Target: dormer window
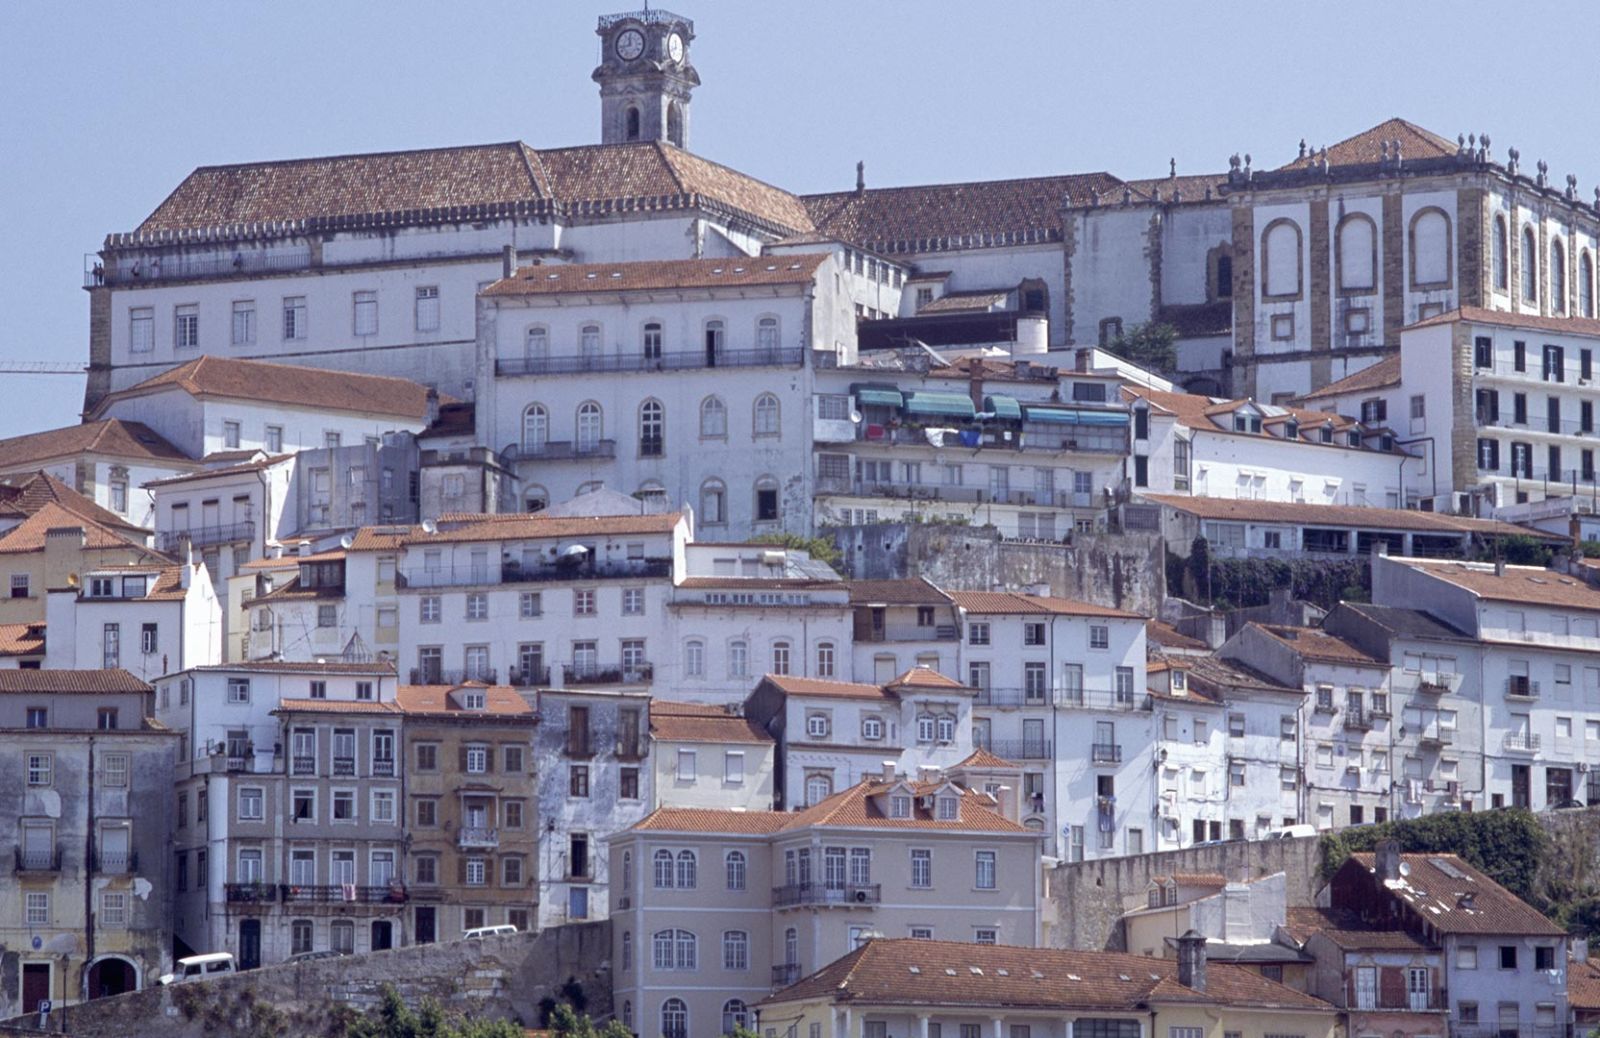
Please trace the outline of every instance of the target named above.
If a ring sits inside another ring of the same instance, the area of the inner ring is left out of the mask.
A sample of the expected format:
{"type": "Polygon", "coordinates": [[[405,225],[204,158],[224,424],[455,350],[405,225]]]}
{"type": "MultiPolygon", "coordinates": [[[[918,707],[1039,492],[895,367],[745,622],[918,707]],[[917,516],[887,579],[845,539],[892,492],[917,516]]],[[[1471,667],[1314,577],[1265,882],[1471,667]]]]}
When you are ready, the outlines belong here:
{"type": "Polygon", "coordinates": [[[481,690],[470,690],[462,692],[461,701],[463,709],[481,711],[486,708],[486,693],[481,690]]]}
{"type": "Polygon", "coordinates": [[[110,576],[95,576],[90,578],[89,596],[96,598],[109,598],[115,596],[115,578],[110,576]]]}
{"type": "Polygon", "coordinates": [[[1350,447],[1360,447],[1362,444],[1362,433],[1357,430],[1353,430],[1347,434],[1347,442],[1350,447]]]}
{"type": "Polygon", "coordinates": [[[1187,687],[1187,678],[1186,671],[1176,669],[1171,671],[1171,686],[1174,691],[1185,691],[1187,687]]]}
{"type": "Polygon", "coordinates": [[[954,821],[959,819],[959,802],[957,797],[953,795],[942,795],[936,798],[936,816],[939,821],[954,821]]]}
{"type": "Polygon", "coordinates": [[[912,809],[912,798],[905,794],[895,794],[890,797],[890,817],[898,819],[910,818],[912,809]]]}
{"type": "Polygon", "coordinates": [[[1295,440],[1299,439],[1299,424],[1296,419],[1291,418],[1285,423],[1284,430],[1284,435],[1286,439],[1295,440]]]}
{"type": "Polygon", "coordinates": [[[1320,442],[1327,444],[1332,444],[1334,437],[1334,433],[1331,423],[1322,426],[1319,431],[1319,436],[1320,442]]]}
{"type": "Polygon", "coordinates": [[[1234,431],[1257,434],[1261,433],[1261,419],[1259,415],[1240,412],[1234,415],[1234,431]]]}

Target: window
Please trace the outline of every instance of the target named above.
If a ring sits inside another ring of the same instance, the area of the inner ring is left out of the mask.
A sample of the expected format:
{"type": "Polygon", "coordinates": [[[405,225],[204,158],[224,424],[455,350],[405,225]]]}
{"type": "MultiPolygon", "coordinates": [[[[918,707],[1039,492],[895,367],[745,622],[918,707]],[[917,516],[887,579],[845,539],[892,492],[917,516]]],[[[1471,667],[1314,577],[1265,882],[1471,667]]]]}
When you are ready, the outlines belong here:
{"type": "Polygon", "coordinates": [[[588,765],[582,764],[569,765],[569,797],[578,798],[587,798],[590,794],[590,773],[588,765]]]}
{"type": "MultiPolygon", "coordinates": [[[[662,1038],[687,1038],[688,1030],[688,1014],[686,1004],[679,998],[669,998],[662,1003],[660,1021],[662,1038]]],[[[671,968],[658,965],[658,968],[671,968]]]]}
{"type": "Polygon", "coordinates": [[[779,436],[781,431],[780,418],[780,404],[777,397],[770,393],[764,393],[756,398],[754,405],[754,436],[758,438],[779,436]]]}
{"type": "Polygon", "coordinates": [[[747,858],[744,852],[735,850],[727,852],[725,856],[725,866],[726,888],[732,891],[742,891],[746,889],[747,879],[747,858]]]}
{"type": "Polygon", "coordinates": [[[734,640],[728,644],[728,674],[730,678],[744,677],[748,676],[749,658],[748,643],[742,640],[734,640]]]}
{"type": "Polygon", "coordinates": [[[726,502],[726,489],[721,480],[711,479],[702,484],[700,494],[700,519],[704,525],[722,525],[727,523],[726,502]]]}
{"type": "Polygon", "coordinates": [[[724,755],[724,785],[741,785],[744,780],[744,753],[740,751],[726,751],[724,755]]]}
{"type": "Polygon", "coordinates": [[[820,712],[810,712],[806,718],[806,733],[808,737],[815,739],[828,738],[830,727],[828,714],[820,712]]]}
{"type": "Polygon", "coordinates": [[[256,340],[256,313],[254,300],[232,302],[231,344],[235,346],[253,345],[256,340]]]}
{"type": "Polygon", "coordinates": [[[353,294],[353,335],[360,337],[371,336],[378,333],[378,324],[377,296],[375,291],[358,291],[353,294]]]}
{"type": "Polygon", "coordinates": [[[50,894],[46,892],[27,892],[25,898],[25,921],[29,927],[39,927],[48,926],[50,922],[50,894]]]}
{"type": "Polygon", "coordinates": [[[777,480],[769,476],[757,479],[754,490],[754,521],[759,522],[776,522],[780,519],[779,492],[777,480]]]}
{"type": "Polygon", "coordinates": [[[317,627],[322,628],[331,628],[337,626],[338,611],[336,605],[319,605],[317,611],[317,627]]]}
{"type": "Polygon", "coordinates": [[[284,297],[282,307],[282,336],[285,341],[304,340],[307,335],[307,311],[305,297],[301,296],[284,297]]]}
{"type": "Polygon", "coordinates": [[[991,629],[989,624],[985,622],[973,622],[968,624],[968,633],[969,645],[980,646],[986,646],[991,644],[991,629]]]}
{"type": "Polygon", "coordinates": [[[439,291],[438,286],[418,286],[415,291],[415,331],[425,333],[438,331],[440,326],[439,291]]]}
{"type": "Polygon", "coordinates": [[[749,938],[747,932],[734,930],[723,932],[723,969],[731,971],[743,971],[749,969],[749,938]]]}
{"type": "Polygon", "coordinates": [[[1501,945],[1498,950],[1498,962],[1500,970],[1516,970],[1518,966],[1518,948],[1514,945],[1501,945]]]}
{"type": "Polygon", "coordinates": [[[356,817],[355,794],[353,790],[335,790],[332,795],[332,821],[354,821],[356,817]]]}
{"type": "Polygon", "coordinates": [[[230,678],[227,685],[227,703],[232,704],[248,704],[250,700],[250,683],[248,679],[230,678]]]}
{"type": "Polygon", "coordinates": [[[573,591],[573,607],[572,611],[574,616],[592,616],[597,615],[597,603],[596,594],[593,589],[578,589],[573,591]]]}
{"type": "MultiPolygon", "coordinates": [[[[807,805],[813,805],[818,803],[832,795],[832,778],[826,774],[815,773],[807,776],[805,782],[805,796],[807,805]]],[[[897,815],[894,817],[906,817],[897,815]]]]}
{"type": "Polygon", "coordinates": [[[178,349],[190,349],[197,348],[199,344],[198,331],[198,306],[194,304],[176,305],[174,313],[174,346],[178,349]]]}
{"type": "Polygon", "coordinates": [[[725,439],[727,435],[727,414],[726,407],[719,397],[709,396],[704,399],[700,406],[700,435],[702,439],[725,439]]]}
{"type": "Polygon", "coordinates": [[[482,621],[488,619],[488,603],[487,592],[473,592],[466,595],[465,619],[469,621],[482,621]]]}
{"type": "Polygon", "coordinates": [[[1271,297],[1296,297],[1301,292],[1301,232],[1296,223],[1281,218],[1269,224],[1262,235],[1262,259],[1263,295],[1271,297]]]}
{"type": "Polygon", "coordinates": [[[264,790],[258,787],[241,787],[239,791],[238,810],[238,817],[240,821],[254,820],[258,821],[264,819],[264,790]]]}
{"type": "Polygon", "coordinates": [[[30,583],[28,574],[14,574],[11,576],[9,597],[14,599],[29,598],[30,583]]]}
{"type": "Polygon", "coordinates": [[[153,351],[154,343],[154,327],[153,308],[145,307],[130,308],[130,326],[129,347],[130,353],[148,353],[153,351]]]}
{"type": "Polygon", "coordinates": [[[125,788],[128,784],[128,776],[130,764],[130,758],[127,753],[104,753],[101,758],[101,774],[100,781],[103,786],[114,788],[125,788]]]}
{"type": "Polygon", "coordinates": [[[642,403],[639,410],[639,454],[643,457],[660,457],[664,452],[664,407],[658,400],[650,399],[642,403]]]}
{"type": "Polygon", "coordinates": [[[548,441],[549,419],[548,411],[543,405],[535,403],[530,405],[523,411],[522,428],[522,453],[533,456],[543,453],[548,441]]]}
{"type": "Polygon", "coordinates": [[[974,886],[981,890],[991,890],[996,889],[996,851],[977,851],[975,862],[975,877],[974,886]]]}
{"type": "Polygon", "coordinates": [[[974,930],[974,943],[980,944],[993,945],[997,943],[997,930],[990,928],[979,928],[974,930]]]}
{"type": "Polygon", "coordinates": [[[816,649],[816,676],[822,678],[833,678],[835,674],[835,644],[829,641],[818,642],[816,649]]]}
{"type": "Polygon", "coordinates": [[[695,852],[688,850],[683,850],[678,853],[676,861],[676,885],[678,889],[694,889],[697,885],[697,858],[695,852]]]}
{"type": "Polygon", "coordinates": [[[1550,264],[1549,277],[1550,309],[1552,313],[1561,314],[1566,313],[1566,259],[1565,250],[1560,239],[1552,239],[1550,249],[1550,264]]]}
{"type": "Polygon", "coordinates": [[[103,667],[109,669],[120,667],[120,625],[112,623],[108,623],[103,626],[103,667]]]}
{"type": "Polygon", "coordinates": [[[1520,254],[1520,275],[1522,296],[1525,302],[1538,303],[1538,252],[1534,228],[1526,227],[1523,233],[1520,254]]]}
{"type": "Polygon", "coordinates": [[[654,933],[652,941],[652,966],[658,970],[695,970],[697,957],[696,938],[692,932],[680,929],[674,930],[670,929],[654,933]]]}
{"type": "Polygon", "coordinates": [[[1089,649],[1100,650],[1109,649],[1109,629],[1107,625],[1090,625],[1089,649]]]}
{"type": "Polygon", "coordinates": [[[592,401],[588,401],[578,406],[576,414],[576,424],[577,434],[575,447],[579,454],[588,454],[596,452],[600,448],[603,432],[603,414],[599,404],[592,401]]]}
{"type": "Polygon", "coordinates": [[[1346,292],[1370,291],[1375,285],[1376,249],[1376,226],[1370,217],[1360,213],[1347,215],[1339,224],[1337,234],[1338,288],[1346,292]]]}

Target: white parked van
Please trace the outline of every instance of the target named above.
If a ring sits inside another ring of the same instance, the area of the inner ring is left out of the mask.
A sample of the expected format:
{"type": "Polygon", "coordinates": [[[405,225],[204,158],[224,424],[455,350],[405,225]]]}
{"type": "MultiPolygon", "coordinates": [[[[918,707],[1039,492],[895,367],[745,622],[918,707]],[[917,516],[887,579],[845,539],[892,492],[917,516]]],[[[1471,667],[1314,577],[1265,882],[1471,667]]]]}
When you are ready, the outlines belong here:
{"type": "Polygon", "coordinates": [[[195,980],[208,979],[212,977],[236,972],[235,958],[231,953],[219,952],[186,957],[178,960],[176,972],[161,976],[156,983],[162,985],[167,985],[195,980]]]}
{"type": "Polygon", "coordinates": [[[1265,836],[1269,839],[1284,839],[1310,837],[1317,836],[1317,829],[1311,824],[1300,823],[1271,830],[1265,836]]]}
{"type": "Polygon", "coordinates": [[[468,929],[464,932],[463,939],[478,939],[487,937],[514,934],[519,932],[516,926],[509,924],[499,924],[468,929]]]}

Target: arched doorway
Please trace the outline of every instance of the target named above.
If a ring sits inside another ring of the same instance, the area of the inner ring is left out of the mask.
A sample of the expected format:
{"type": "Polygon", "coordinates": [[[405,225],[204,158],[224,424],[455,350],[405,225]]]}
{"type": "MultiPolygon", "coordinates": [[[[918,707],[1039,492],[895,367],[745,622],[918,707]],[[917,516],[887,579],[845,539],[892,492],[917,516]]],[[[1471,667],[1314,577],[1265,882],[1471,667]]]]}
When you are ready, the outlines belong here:
{"type": "Polygon", "coordinates": [[[87,982],[87,998],[92,999],[125,993],[139,990],[138,968],[127,959],[116,956],[108,956],[97,960],[89,967],[87,982]]]}

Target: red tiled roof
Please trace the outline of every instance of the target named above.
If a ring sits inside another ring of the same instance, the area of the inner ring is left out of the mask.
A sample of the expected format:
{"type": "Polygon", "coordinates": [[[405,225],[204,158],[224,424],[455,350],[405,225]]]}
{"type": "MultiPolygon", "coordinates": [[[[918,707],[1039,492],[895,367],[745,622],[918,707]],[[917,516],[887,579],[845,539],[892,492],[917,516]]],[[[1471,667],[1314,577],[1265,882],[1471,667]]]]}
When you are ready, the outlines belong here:
{"type": "Polygon", "coordinates": [[[1342,949],[1357,951],[1368,950],[1427,951],[1429,947],[1409,932],[1395,929],[1383,930],[1369,927],[1354,913],[1314,907],[1289,907],[1287,911],[1285,929],[1294,940],[1302,945],[1315,934],[1320,934],[1342,949]]]}
{"type": "MultiPolygon", "coordinates": [[[[1401,854],[1401,859],[1410,869],[1400,882],[1384,887],[1429,926],[1443,933],[1517,934],[1560,936],[1566,931],[1455,854],[1401,854]]],[[[1355,853],[1343,868],[1360,868],[1372,875],[1376,856],[1370,852],[1355,853]]]]}
{"type": "MultiPolygon", "coordinates": [[[[1376,164],[1382,159],[1385,146],[1396,140],[1400,141],[1400,154],[1403,159],[1433,158],[1455,155],[1459,149],[1457,143],[1396,116],[1326,148],[1329,166],[1376,164]]],[[[1298,158],[1279,168],[1285,170],[1308,166],[1321,160],[1320,147],[1312,146],[1305,158],[1298,158]]]]}
{"type": "Polygon", "coordinates": [[[928,580],[920,578],[872,580],[852,580],[848,582],[849,600],[852,605],[948,605],[951,601],[946,594],[928,580]]]}
{"type": "Polygon", "coordinates": [[[135,693],[147,693],[152,691],[152,687],[125,670],[119,669],[74,670],[28,669],[0,669],[0,693],[82,693],[86,694],[135,693]]]}
{"type": "Polygon", "coordinates": [[[607,293],[637,291],[731,288],[738,289],[760,286],[807,285],[813,281],[818,267],[828,258],[828,254],[797,254],[780,256],[728,259],[686,259],[607,263],[539,265],[521,268],[513,277],[498,281],[484,290],[483,295],[513,297],[578,293],[607,293]]]}
{"type": "Polygon", "coordinates": [[[1212,199],[1220,200],[1221,188],[1227,184],[1227,173],[1211,174],[1190,174],[1131,180],[1126,182],[1133,190],[1136,198],[1150,200],[1158,198],[1163,202],[1171,202],[1178,199],[1185,203],[1206,201],[1208,188],[1212,199]]]}
{"type": "MultiPolygon", "coordinates": [[[[290,463],[296,455],[290,454],[271,455],[263,455],[244,462],[229,464],[211,465],[177,475],[149,481],[144,484],[146,488],[176,485],[201,481],[213,478],[224,477],[255,473],[282,464],[290,463]]],[[[208,455],[209,459],[217,455],[208,455]]]]}
{"type": "Polygon", "coordinates": [[[926,666],[919,665],[909,669],[888,683],[887,688],[928,689],[976,693],[975,689],[926,666]]]}
{"type": "Polygon", "coordinates": [[[1363,369],[1311,392],[1305,394],[1297,399],[1304,401],[1336,397],[1356,393],[1361,393],[1398,385],[1401,381],[1401,364],[1399,355],[1395,355],[1381,360],[1363,369]]]}
{"type": "Polygon", "coordinates": [[[214,396],[324,410],[398,417],[419,421],[428,417],[430,389],[418,383],[402,378],[205,355],[154,376],[127,389],[110,393],[96,407],[94,414],[103,414],[115,401],[174,386],[195,397],[214,396]]]}
{"type": "Polygon", "coordinates": [[[741,715],[717,706],[652,699],[649,708],[649,724],[652,737],[659,740],[678,742],[733,743],[769,745],[775,740],[758,725],[741,715]]]}
{"type": "Polygon", "coordinates": [[[839,588],[843,582],[837,578],[829,579],[799,577],[789,578],[771,578],[728,576],[694,576],[681,578],[677,586],[684,588],[712,588],[753,590],[772,589],[839,588]]]}
{"type": "Polygon", "coordinates": [[[1497,575],[1492,564],[1406,559],[1403,564],[1462,588],[1483,599],[1589,610],[1600,610],[1600,590],[1579,579],[1555,571],[1529,566],[1505,566],[1503,575],[1497,575]]]}
{"type": "Polygon", "coordinates": [[[1138,614],[1070,599],[1005,592],[952,591],[948,593],[957,606],[969,613],[982,614],[1068,615],[1131,619],[1143,619],[1138,614]]]}
{"type": "Polygon", "coordinates": [[[436,685],[402,685],[397,689],[396,702],[406,715],[421,716],[468,718],[486,716],[534,719],[534,711],[516,690],[508,686],[491,686],[471,682],[460,686],[436,685]],[[485,693],[485,709],[481,711],[465,711],[450,698],[450,693],[461,688],[482,689],[485,693]]]}
{"type": "Polygon", "coordinates": [[[26,475],[12,475],[0,481],[0,505],[8,506],[7,511],[30,516],[47,503],[54,503],[72,514],[114,529],[118,529],[137,537],[144,537],[148,532],[96,503],[52,475],[41,471],[26,475]]]}
{"type": "Polygon", "coordinates": [[[1600,337],[1600,319],[1580,317],[1550,317],[1528,314],[1504,312],[1475,307],[1461,307],[1412,324],[1407,328],[1423,328],[1463,321],[1512,328],[1524,328],[1580,336],[1600,337]]]}
{"type": "Polygon", "coordinates": [[[1203,641],[1183,634],[1170,624],[1156,620],[1149,620],[1146,625],[1146,635],[1149,642],[1164,648],[1178,650],[1207,651],[1208,645],[1203,641]]]}
{"type": "Polygon", "coordinates": [[[144,423],[112,418],[4,439],[0,439],[0,466],[11,469],[70,455],[96,454],[163,462],[189,462],[190,458],[144,423]]]}
{"type": "Polygon", "coordinates": [[[45,650],[46,629],[44,623],[0,624],[0,656],[24,656],[42,654],[45,650]]]}
{"type": "Polygon", "coordinates": [[[439,517],[437,533],[429,534],[418,527],[402,539],[402,545],[419,545],[439,543],[639,534],[669,534],[681,520],[681,513],[580,517],[543,516],[538,514],[471,515],[465,514],[449,514],[439,517]]]}
{"type": "Polygon", "coordinates": [[[1144,499],[1200,518],[1252,522],[1343,526],[1440,534],[1468,534],[1509,536],[1524,535],[1539,536],[1539,532],[1504,522],[1404,509],[1256,500],[1246,500],[1154,494],[1140,494],[1144,499]]]}
{"type": "Polygon", "coordinates": [[[1002,769],[1011,770],[1020,769],[1021,765],[998,756],[986,749],[981,748],[976,750],[956,766],[957,769],[1002,769]]]}
{"type": "Polygon", "coordinates": [[[762,1005],[822,998],[831,1002],[887,1006],[900,1005],[1053,1010],[1091,1009],[1144,1011],[1152,1004],[1176,1002],[1327,1012],[1331,1024],[1335,1010],[1326,1002],[1269,980],[1251,969],[1217,962],[1207,963],[1204,992],[1177,983],[1177,961],[1101,951],[1080,951],[911,939],[874,939],[795,984],[764,999],[762,1005]]]}
{"type": "Polygon", "coordinates": [[[1600,1009],[1600,963],[1592,959],[1581,962],[1573,962],[1568,965],[1567,976],[1567,1001],[1573,1008],[1592,1012],[1600,1009]]]}
{"type": "Polygon", "coordinates": [[[18,525],[0,536],[0,554],[32,553],[44,550],[48,533],[53,530],[64,529],[83,530],[83,546],[85,550],[106,550],[127,549],[138,557],[169,562],[168,558],[126,535],[123,527],[114,528],[76,514],[52,502],[44,505],[18,525]]]}
{"type": "Polygon", "coordinates": [[[963,789],[956,819],[938,819],[930,809],[917,807],[910,818],[890,818],[879,808],[874,798],[896,786],[907,785],[919,796],[941,789],[946,783],[900,781],[890,784],[868,778],[809,807],[792,812],[688,808],[660,808],[632,827],[640,831],[663,831],[763,833],[798,830],[814,826],[908,830],[931,830],[1038,835],[998,813],[990,796],[963,789]]]}
{"type": "Polygon", "coordinates": [[[1372,657],[1354,645],[1326,631],[1316,628],[1252,623],[1248,625],[1262,631],[1290,651],[1307,659],[1388,670],[1390,663],[1372,657]]]}
{"type": "Polygon", "coordinates": [[[362,527],[354,533],[349,551],[394,551],[403,546],[405,538],[422,532],[420,527],[400,526],[378,526],[374,527],[362,527]]]}
{"type": "Polygon", "coordinates": [[[858,699],[889,699],[894,697],[886,689],[878,685],[805,677],[794,675],[769,674],[764,676],[763,681],[790,695],[815,696],[825,696],[858,699]]]}
{"type": "Polygon", "coordinates": [[[272,713],[317,713],[340,714],[366,713],[371,714],[401,714],[405,712],[396,703],[390,702],[296,698],[285,698],[280,700],[279,705],[272,713]]]}
{"type": "Polygon", "coordinates": [[[340,660],[308,661],[256,660],[198,666],[190,669],[202,672],[223,672],[242,671],[268,673],[335,674],[354,675],[396,676],[396,668],[392,662],[351,662],[340,660]]]}
{"type": "Polygon", "coordinates": [[[1121,197],[1123,182],[1107,172],[990,181],[883,188],[803,196],[803,201],[819,231],[884,252],[928,251],[1035,240],[1060,240],[1063,208],[1088,206],[1095,194],[1107,202],[1121,197]]]}
{"type": "Polygon", "coordinates": [[[322,586],[310,588],[301,588],[299,576],[295,576],[269,592],[252,600],[251,604],[261,604],[292,601],[308,601],[326,599],[340,599],[346,597],[343,587],[322,586]]]}

